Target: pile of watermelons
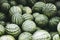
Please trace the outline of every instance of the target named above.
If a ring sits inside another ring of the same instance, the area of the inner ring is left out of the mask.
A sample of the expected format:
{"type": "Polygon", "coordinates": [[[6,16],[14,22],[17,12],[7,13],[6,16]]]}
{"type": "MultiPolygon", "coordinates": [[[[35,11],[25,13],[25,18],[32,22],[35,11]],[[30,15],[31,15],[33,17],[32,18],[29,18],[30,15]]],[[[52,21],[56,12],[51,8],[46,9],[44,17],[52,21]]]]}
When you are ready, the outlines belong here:
{"type": "Polygon", "coordinates": [[[0,40],[60,40],[60,0],[0,0],[0,40]]]}

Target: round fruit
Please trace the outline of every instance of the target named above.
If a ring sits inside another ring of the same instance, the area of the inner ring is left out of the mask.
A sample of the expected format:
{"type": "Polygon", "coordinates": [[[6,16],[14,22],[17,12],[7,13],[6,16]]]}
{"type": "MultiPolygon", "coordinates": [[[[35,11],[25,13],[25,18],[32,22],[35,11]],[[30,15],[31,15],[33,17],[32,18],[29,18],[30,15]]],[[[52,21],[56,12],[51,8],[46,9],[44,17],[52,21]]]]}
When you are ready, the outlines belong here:
{"type": "Polygon", "coordinates": [[[57,27],[57,26],[60,21],[60,17],[54,17],[50,19],[49,24],[49,28],[53,30],[53,27],[55,31],[57,27]]]}
{"type": "Polygon", "coordinates": [[[29,20],[26,20],[22,25],[22,29],[27,32],[32,32],[36,30],[36,25],[33,21],[29,20]]]}
{"type": "Polygon", "coordinates": [[[8,3],[2,3],[1,8],[3,11],[8,11],[10,8],[10,4],[8,3]]]}
{"type": "Polygon", "coordinates": [[[50,32],[52,40],[56,40],[60,39],[59,36],[58,32],[50,32]]]}
{"type": "Polygon", "coordinates": [[[0,12],[0,21],[4,20],[2,21],[4,21],[6,17],[4,13],[0,12]]]}
{"type": "Polygon", "coordinates": [[[20,25],[23,23],[23,19],[21,14],[16,14],[12,15],[12,23],[14,23],[20,25]]]}
{"type": "Polygon", "coordinates": [[[38,15],[35,19],[36,24],[40,26],[41,27],[46,26],[48,22],[48,17],[42,14],[38,15]]]}
{"type": "Polygon", "coordinates": [[[12,36],[10,35],[4,35],[0,37],[0,40],[14,40],[16,39],[12,36]]]}
{"type": "Polygon", "coordinates": [[[53,37],[53,40],[60,40],[60,38],[59,34],[55,34],[53,37]]]}
{"type": "Polygon", "coordinates": [[[27,7],[23,7],[23,13],[31,14],[32,13],[32,9],[31,8],[26,6],[27,7]]]}
{"type": "Polygon", "coordinates": [[[16,1],[11,1],[9,2],[11,6],[13,6],[17,5],[16,1]]]}
{"type": "Polygon", "coordinates": [[[35,12],[41,12],[42,9],[45,5],[46,4],[42,2],[39,2],[35,3],[35,4],[32,9],[34,13],[35,12]]]}
{"type": "Polygon", "coordinates": [[[20,34],[18,40],[32,40],[32,34],[28,32],[24,32],[20,34]]]}
{"type": "Polygon", "coordinates": [[[33,13],[33,17],[35,18],[41,13],[33,13]]]}
{"type": "Polygon", "coordinates": [[[0,0],[0,6],[2,3],[9,2],[7,0],[0,0]]]}
{"type": "Polygon", "coordinates": [[[0,24],[4,26],[5,26],[6,23],[4,21],[0,21],[0,24]]]}
{"type": "Polygon", "coordinates": [[[22,12],[21,8],[17,6],[14,6],[10,8],[9,12],[11,15],[18,14],[22,14],[22,12]]]}
{"type": "Polygon", "coordinates": [[[0,23],[0,36],[4,34],[5,32],[5,30],[4,25],[3,27],[0,23]]]}
{"type": "Polygon", "coordinates": [[[6,27],[6,31],[7,33],[16,37],[17,36],[21,33],[21,30],[18,25],[14,24],[7,24],[6,27]]]}
{"type": "Polygon", "coordinates": [[[35,40],[51,40],[51,36],[50,35],[47,31],[43,30],[38,30],[32,35],[32,39],[35,40]]]}
{"type": "Polygon", "coordinates": [[[23,16],[22,16],[24,20],[33,20],[33,16],[30,14],[23,14],[23,16]]]}
{"type": "Polygon", "coordinates": [[[56,12],[57,9],[55,5],[51,3],[47,3],[43,8],[42,10],[44,14],[48,16],[49,18],[53,16],[55,16],[56,12]]]}

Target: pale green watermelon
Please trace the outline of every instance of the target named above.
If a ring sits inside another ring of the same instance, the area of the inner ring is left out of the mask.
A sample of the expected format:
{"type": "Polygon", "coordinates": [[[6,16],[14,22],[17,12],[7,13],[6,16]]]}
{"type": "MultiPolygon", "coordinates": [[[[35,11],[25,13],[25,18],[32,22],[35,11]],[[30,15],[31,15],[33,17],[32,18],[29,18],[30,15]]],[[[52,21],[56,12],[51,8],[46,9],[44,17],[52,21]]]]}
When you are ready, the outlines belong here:
{"type": "Polygon", "coordinates": [[[33,21],[29,20],[25,20],[27,21],[23,22],[22,27],[23,31],[30,32],[34,32],[36,29],[36,25],[33,21]]]}
{"type": "Polygon", "coordinates": [[[10,35],[4,35],[0,37],[0,40],[14,40],[16,39],[12,36],[10,35]]]}
{"type": "Polygon", "coordinates": [[[14,37],[18,36],[21,32],[21,30],[19,26],[15,24],[7,24],[6,27],[6,33],[14,36],[14,37]]]}
{"type": "Polygon", "coordinates": [[[24,32],[20,34],[18,38],[18,40],[32,40],[32,34],[28,32],[24,32]]]}

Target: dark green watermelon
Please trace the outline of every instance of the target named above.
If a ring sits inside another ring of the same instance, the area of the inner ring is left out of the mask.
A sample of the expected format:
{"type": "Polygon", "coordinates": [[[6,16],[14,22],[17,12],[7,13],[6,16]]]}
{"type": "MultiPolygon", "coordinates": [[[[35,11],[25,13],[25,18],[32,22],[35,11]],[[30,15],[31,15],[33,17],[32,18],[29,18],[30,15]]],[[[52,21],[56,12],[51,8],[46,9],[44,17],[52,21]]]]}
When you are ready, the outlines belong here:
{"type": "Polygon", "coordinates": [[[9,1],[10,5],[13,6],[17,5],[16,1],[9,1]]]}
{"type": "Polygon", "coordinates": [[[0,0],[0,6],[2,3],[9,2],[7,0],[0,0]]]}
{"type": "Polygon", "coordinates": [[[39,14],[35,19],[36,24],[41,27],[43,27],[47,25],[48,21],[48,17],[46,15],[40,14],[39,14]]]}
{"type": "Polygon", "coordinates": [[[50,30],[55,31],[57,30],[57,26],[60,21],[60,17],[55,17],[51,18],[49,22],[49,26],[50,30]]]}
{"type": "Polygon", "coordinates": [[[57,9],[55,5],[51,3],[47,3],[43,8],[43,10],[42,8],[43,14],[44,14],[50,18],[56,15],[56,13],[57,9]]]}
{"type": "Polygon", "coordinates": [[[10,4],[8,3],[2,3],[1,8],[1,9],[3,12],[7,12],[10,8],[10,4]]]}
{"type": "Polygon", "coordinates": [[[45,3],[43,2],[37,2],[37,4],[36,2],[32,8],[33,12],[40,12],[41,14],[42,9],[45,5],[45,3]]]}

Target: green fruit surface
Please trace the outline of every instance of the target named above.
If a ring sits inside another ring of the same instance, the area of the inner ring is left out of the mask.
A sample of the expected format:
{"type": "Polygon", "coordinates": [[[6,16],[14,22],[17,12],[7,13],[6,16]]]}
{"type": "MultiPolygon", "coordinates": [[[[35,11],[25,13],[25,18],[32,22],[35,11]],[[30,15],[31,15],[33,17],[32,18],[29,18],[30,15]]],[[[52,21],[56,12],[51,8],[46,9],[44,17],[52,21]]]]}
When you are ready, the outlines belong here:
{"type": "Polygon", "coordinates": [[[16,37],[17,36],[21,33],[21,30],[18,25],[14,24],[7,24],[6,29],[6,31],[7,33],[16,37]]]}
{"type": "Polygon", "coordinates": [[[11,21],[12,19],[12,23],[14,23],[20,25],[23,23],[23,19],[21,14],[15,14],[13,15],[11,21]]]}
{"type": "Polygon", "coordinates": [[[35,19],[36,24],[40,26],[41,27],[46,26],[48,22],[48,17],[42,14],[38,15],[35,19]]]}
{"type": "Polygon", "coordinates": [[[22,25],[22,29],[27,32],[32,32],[36,30],[36,25],[33,21],[29,20],[26,20],[22,25]]]}
{"type": "Polygon", "coordinates": [[[10,35],[4,35],[0,37],[0,40],[14,40],[16,39],[12,36],[10,35]]]}
{"type": "Polygon", "coordinates": [[[50,35],[47,31],[43,30],[38,30],[33,34],[32,39],[33,40],[51,40],[51,36],[50,35]]]}
{"type": "Polygon", "coordinates": [[[32,40],[32,34],[28,32],[24,32],[20,34],[18,40],[32,40]]]}
{"type": "Polygon", "coordinates": [[[43,8],[42,10],[44,14],[48,16],[49,18],[55,16],[56,12],[57,9],[55,5],[51,3],[47,3],[43,8]]]}

